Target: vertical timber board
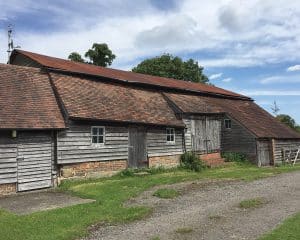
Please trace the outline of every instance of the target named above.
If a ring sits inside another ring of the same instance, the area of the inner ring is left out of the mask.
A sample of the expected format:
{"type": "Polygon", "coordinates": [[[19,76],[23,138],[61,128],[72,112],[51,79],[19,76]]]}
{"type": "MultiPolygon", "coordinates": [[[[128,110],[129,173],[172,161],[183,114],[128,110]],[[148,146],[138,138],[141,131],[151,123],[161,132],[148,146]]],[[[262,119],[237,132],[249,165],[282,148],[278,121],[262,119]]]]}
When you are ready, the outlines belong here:
{"type": "Polygon", "coordinates": [[[17,156],[17,175],[18,191],[24,191],[45,188],[52,186],[52,164],[53,148],[51,135],[48,133],[24,133],[19,133],[18,139],[18,143],[17,147],[18,151],[17,156]]]}
{"type": "Polygon", "coordinates": [[[270,141],[268,140],[258,140],[257,145],[258,161],[258,165],[261,166],[266,166],[270,165],[271,161],[271,150],[270,141]]]}
{"type": "Polygon", "coordinates": [[[202,152],[207,151],[206,144],[206,121],[204,120],[192,119],[191,122],[192,143],[192,147],[193,151],[200,152],[202,152]]]}
{"type": "Polygon", "coordinates": [[[146,167],[148,163],[147,162],[147,154],[146,133],[145,128],[131,127],[129,129],[129,149],[128,166],[133,168],[142,167],[146,167]]]}
{"type": "Polygon", "coordinates": [[[207,142],[207,148],[208,146],[207,152],[219,151],[220,150],[220,146],[221,128],[221,121],[217,119],[211,118],[206,118],[206,136],[208,141],[207,142]]]}

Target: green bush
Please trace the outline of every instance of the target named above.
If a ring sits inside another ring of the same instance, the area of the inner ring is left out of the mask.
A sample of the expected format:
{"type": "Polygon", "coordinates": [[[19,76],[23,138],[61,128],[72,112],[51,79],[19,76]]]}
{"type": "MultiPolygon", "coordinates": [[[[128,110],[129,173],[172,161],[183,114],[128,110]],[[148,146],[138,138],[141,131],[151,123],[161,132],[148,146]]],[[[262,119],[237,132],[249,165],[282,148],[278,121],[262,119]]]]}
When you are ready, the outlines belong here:
{"type": "Polygon", "coordinates": [[[135,170],[131,168],[126,168],[128,169],[125,169],[118,173],[119,176],[124,177],[130,177],[134,176],[135,172],[135,170]]]}
{"type": "Polygon", "coordinates": [[[187,152],[183,154],[182,154],[180,159],[181,163],[181,167],[192,170],[198,172],[206,168],[207,167],[203,161],[199,158],[199,156],[192,152],[187,152]]]}
{"type": "Polygon", "coordinates": [[[232,152],[222,153],[222,158],[224,158],[226,162],[235,162],[242,163],[247,162],[247,158],[246,158],[245,154],[232,152]]]}

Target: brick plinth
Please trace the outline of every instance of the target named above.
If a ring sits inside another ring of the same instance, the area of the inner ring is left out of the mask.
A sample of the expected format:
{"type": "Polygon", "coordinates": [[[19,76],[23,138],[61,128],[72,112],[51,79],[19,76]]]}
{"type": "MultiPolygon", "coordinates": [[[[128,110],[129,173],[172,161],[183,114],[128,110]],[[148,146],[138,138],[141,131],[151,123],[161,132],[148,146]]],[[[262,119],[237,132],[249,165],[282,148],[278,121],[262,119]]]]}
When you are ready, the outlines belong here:
{"type": "Polygon", "coordinates": [[[0,184],[0,196],[4,195],[8,195],[11,194],[16,193],[16,184],[14,183],[10,183],[8,184],[0,184]]]}
{"type": "Polygon", "coordinates": [[[127,168],[127,160],[118,160],[114,161],[110,161],[92,162],[79,163],[73,164],[69,164],[61,166],[60,172],[61,178],[82,177],[93,177],[110,176],[119,171],[123,170],[127,168]]]}
{"type": "Polygon", "coordinates": [[[208,165],[208,166],[213,167],[224,165],[225,161],[224,160],[221,156],[219,152],[215,153],[203,154],[199,155],[200,159],[208,165]]]}
{"type": "Polygon", "coordinates": [[[162,167],[169,168],[178,166],[180,163],[180,155],[172,155],[170,156],[161,156],[149,157],[149,167],[162,167]]]}

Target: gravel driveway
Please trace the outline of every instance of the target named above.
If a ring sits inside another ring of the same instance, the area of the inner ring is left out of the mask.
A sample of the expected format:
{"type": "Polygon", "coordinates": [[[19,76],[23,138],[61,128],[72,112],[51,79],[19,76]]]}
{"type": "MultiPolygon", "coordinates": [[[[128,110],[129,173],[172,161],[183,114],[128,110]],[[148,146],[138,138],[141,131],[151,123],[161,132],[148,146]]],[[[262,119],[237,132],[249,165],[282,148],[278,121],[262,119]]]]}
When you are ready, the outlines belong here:
{"type": "Polygon", "coordinates": [[[290,215],[300,211],[300,172],[294,172],[251,182],[233,181],[194,182],[184,183],[168,186],[177,189],[182,192],[181,196],[171,200],[161,199],[152,196],[154,189],[144,193],[136,199],[129,202],[128,205],[148,205],[153,207],[154,211],[152,215],[146,219],[128,224],[115,226],[104,226],[92,231],[90,235],[87,239],[103,240],[122,239],[130,240],[139,239],[206,239],[256,239],[264,233],[268,232],[290,215]],[[262,197],[266,203],[257,208],[249,209],[241,209],[238,204],[243,200],[262,197]]]}

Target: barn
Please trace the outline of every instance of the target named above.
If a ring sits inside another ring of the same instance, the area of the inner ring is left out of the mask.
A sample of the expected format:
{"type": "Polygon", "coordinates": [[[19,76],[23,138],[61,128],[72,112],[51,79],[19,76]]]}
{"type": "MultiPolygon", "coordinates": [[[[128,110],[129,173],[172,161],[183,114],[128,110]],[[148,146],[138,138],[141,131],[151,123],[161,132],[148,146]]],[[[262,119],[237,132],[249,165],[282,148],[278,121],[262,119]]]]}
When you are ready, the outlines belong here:
{"type": "Polygon", "coordinates": [[[129,167],[152,167],[159,166],[172,167],[178,165],[181,154],[187,151],[194,151],[211,164],[222,161],[220,154],[224,152],[236,152],[246,154],[250,160],[259,165],[271,165],[282,163],[284,150],[288,148],[297,148],[300,144],[300,135],[279,122],[256,104],[249,97],[208,85],[157,77],[79,63],[20,50],[14,50],[8,65],[2,64],[0,68],[0,108],[0,194],[36,189],[55,186],[57,180],[73,177],[88,177],[108,175],[129,167]]]}

